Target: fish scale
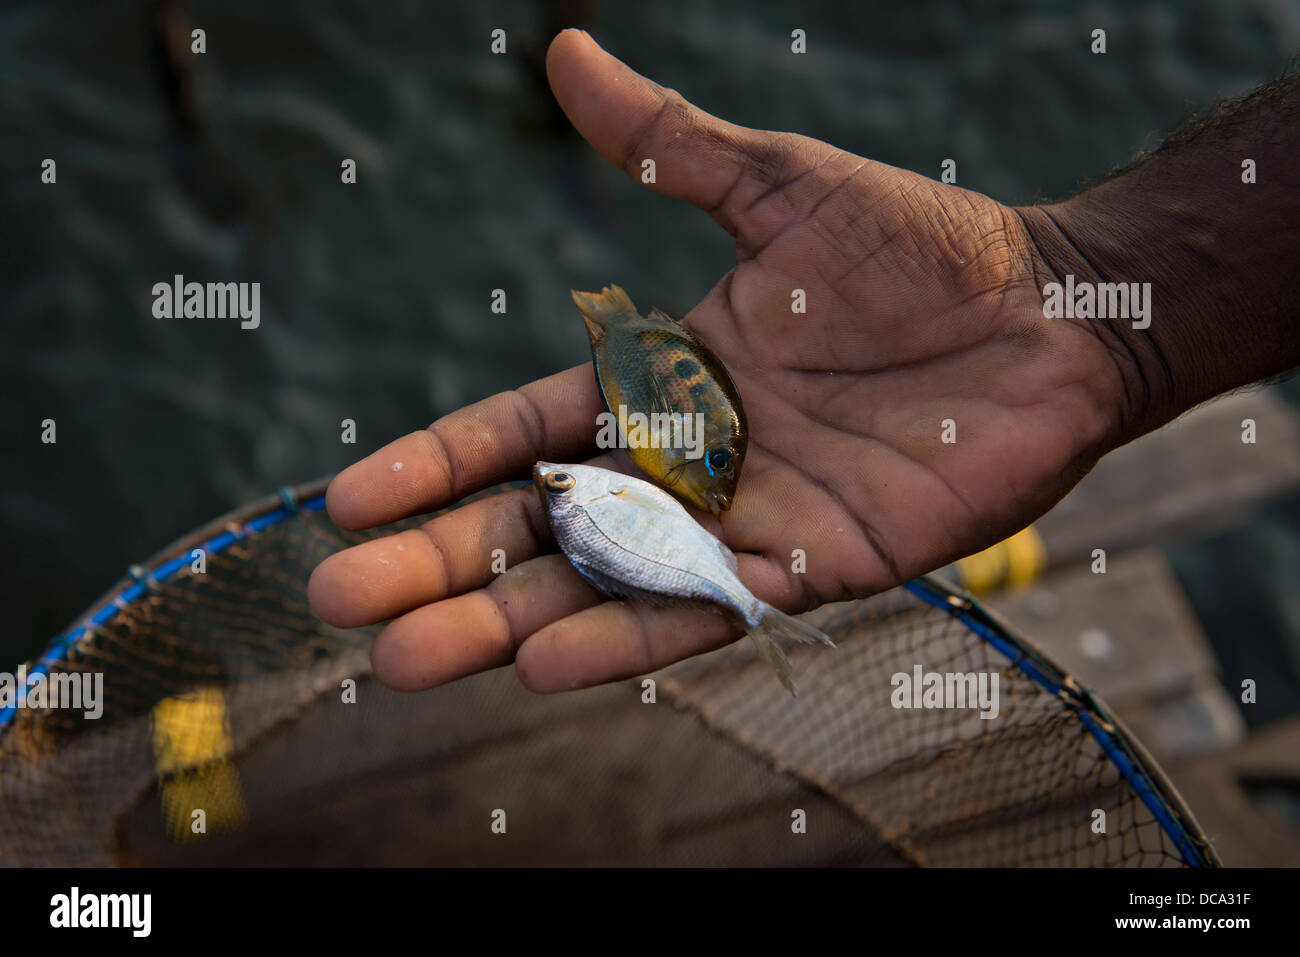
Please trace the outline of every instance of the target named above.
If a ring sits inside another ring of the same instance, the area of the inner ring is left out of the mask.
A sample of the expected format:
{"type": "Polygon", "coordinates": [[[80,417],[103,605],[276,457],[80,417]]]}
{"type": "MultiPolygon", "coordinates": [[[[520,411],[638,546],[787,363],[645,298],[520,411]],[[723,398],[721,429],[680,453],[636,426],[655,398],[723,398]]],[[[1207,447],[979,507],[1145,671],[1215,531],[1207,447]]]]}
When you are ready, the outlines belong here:
{"type": "Polygon", "coordinates": [[[661,530],[652,525],[640,530],[641,538],[630,541],[621,533],[632,529],[631,525],[603,531],[584,509],[567,510],[556,517],[555,535],[569,544],[565,551],[578,571],[607,593],[619,591],[623,597],[634,598],[657,604],[686,604],[697,601],[706,601],[730,608],[749,626],[757,625],[761,617],[761,602],[749,595],[719,554],[717,561],[709,559],[710,546],[699,541],[677,541],[666,537],[661,530]]]}
{"type": "Polygon", "coordinates": [[[640,315],[626,293],[618,286],[609,286],[600,293],[572,292],[588,329],[598,387],[607,410],[616,416],[632,461],[653,480],[689,502],[717,514],[730,507],[736,491],[747,446],[747,428],[739,393],[722,363],[693,335],[656,308],[646,316],[640,315]],[[652,416],[657,413],[696,416],[703,426],[702,440],[694,450],[683,442],[657,447],[636,447],[630,442],[624,413],[652,416]]]}
{"type": "Polygon", "coordinates": [[[825,633],[761,601],[738,579],[735,554],[694,520],[676,500],[649,482],[598,467],[538,462],[532,473],[555,539],[568,560],[594,587],[611,597],[637,599],[656,604],[705,608],[725,612],[743,626],[785,687],[796,694],[789,664],[775,639],[786,638],[805,643],[833,644],[825,633]]]}

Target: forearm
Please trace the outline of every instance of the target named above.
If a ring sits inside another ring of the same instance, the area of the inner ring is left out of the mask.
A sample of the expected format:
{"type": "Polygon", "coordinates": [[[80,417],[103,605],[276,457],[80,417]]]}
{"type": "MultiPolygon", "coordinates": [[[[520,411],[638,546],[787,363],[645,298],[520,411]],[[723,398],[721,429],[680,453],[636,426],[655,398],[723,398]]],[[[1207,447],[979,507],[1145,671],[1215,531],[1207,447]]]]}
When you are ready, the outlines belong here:
{"type": "Polygon", "coordinates": [[[1187,132],[1176,135],[1143,162],[1062,203],[1017,208],[1048,274],[1039,285],[1073,275],[1076,282],[1151,283],[1150,327],[1135,330],[1131,319],[1112,317],[1089,320],[1115,358],[1125,385],[1119,424],[1121,442],[1152,430],[1206,399],[1300,365],[1300,78],[1293,76],[1261,89],[1187,132]],[[1243,182],[1243,161],[1254,160],[1256,183],[1243,182]]]}

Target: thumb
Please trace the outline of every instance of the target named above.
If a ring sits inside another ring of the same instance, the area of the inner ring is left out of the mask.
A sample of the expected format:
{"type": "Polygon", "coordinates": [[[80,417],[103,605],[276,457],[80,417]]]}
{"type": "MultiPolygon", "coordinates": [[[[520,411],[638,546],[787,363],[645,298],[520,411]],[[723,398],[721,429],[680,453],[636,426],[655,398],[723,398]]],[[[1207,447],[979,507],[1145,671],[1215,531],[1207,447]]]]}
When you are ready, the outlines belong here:
{"type": "Polygon", "coordinates": [[[655,180],[646,184],[657,191],[691,203],[709,213],[732,234],[747,242],[762,231],[761,210],[755,211],[755,203],[816,163],[800,145],[814,142],[797,136],[755,130],[727,123],[695,107],[677,93],[642,76],[606,52],[586,32],[568,28],[553,40],[547,54],[547,73],[555,97],[575,128],[603,157],[641,182],[645,160],[654,160],[655,180]]]}

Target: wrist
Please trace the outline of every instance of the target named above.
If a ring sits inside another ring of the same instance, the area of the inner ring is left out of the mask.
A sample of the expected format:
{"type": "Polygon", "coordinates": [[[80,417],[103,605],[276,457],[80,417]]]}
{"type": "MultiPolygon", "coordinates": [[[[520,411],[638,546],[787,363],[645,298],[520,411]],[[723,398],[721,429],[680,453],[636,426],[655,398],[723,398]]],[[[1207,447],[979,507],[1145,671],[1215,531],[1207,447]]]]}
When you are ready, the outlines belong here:
{"type": "Polygon", "coordinates": [[[1134,262],[1133,251],[1142,244],[1124,235],[1124,231],[1075,198],[1058,204],[1014,208],[1029,239],[1036,284],[1044,302],[1045,315],[1079,326],[1092,334],[1109,355],[1117,374],[1111,377],[1109,402],[1118,431],[1114,444],[1118,446],[1160,426],[1196,403],[1186,395],[1185,383],[1163,340],[1151,335],[1164,297],[1156,286],[1179,281],[1168,275],[1156,280],[1150,263],[1134,262]]]}
{"type": "Polygon", "coordinates": [[[1130,173],[1059,204],[1016,208],[1039,261],[1035,267],[1048,281],[1074,288],[1086,317],[1074,315],[1072,321],[1087,326],[1110,352],[1123,387],[1116,400],[1123,442],[1159,427],[1189,409],[1220,394],[1300,365],[1300,337],[1297,333],[1297,265],[1300,259],[1292,228],[1282,228],[1272,214],[1232,206],[1230,195],[1215,195],[1203,185],[1180,191],[1150,184],[1130,173]],[[1100,291],[1123,284],[1130,293],[1127,310],[1103,309],[1100,291]],[[1081,290],[1089,283],[1094,288],[1091,303],[1081,290]]]}
{"type": "Polygon", "coordinates": [[[1148,316],[1093,316],[1075,321],[1087,325],[1111,353],[1124,385],[1117,399],[1124,441],[1154,429],[1209,398],[1300,366],[1300,169],[1293,160],[1300,136],[1290,119],[1300,102],[1300,78],[1292,76],[1264,88],[1177,133],[1142,163],[1068,200],[1050,205],[1016,208],[1036,255],[1035,269],[1049,282],[1134,283],[1151,291],[1148,316]]]}

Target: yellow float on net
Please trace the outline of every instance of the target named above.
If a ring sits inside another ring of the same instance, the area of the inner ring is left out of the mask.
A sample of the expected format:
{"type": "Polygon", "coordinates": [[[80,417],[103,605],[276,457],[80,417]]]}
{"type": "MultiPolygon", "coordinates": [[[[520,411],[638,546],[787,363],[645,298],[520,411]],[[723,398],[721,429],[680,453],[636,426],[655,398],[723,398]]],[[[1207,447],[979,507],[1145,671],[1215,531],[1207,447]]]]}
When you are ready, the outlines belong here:
{"type": "Polygon", "coordinates": [[[1046,567],[1046,550],[1042,539],[1032,525],[1010,537],[982,551],[959,560],[956,564],[961,585],[974,594],[988,593],[1001,587],[1026,585],[1036,579],[1046,567]]]}
{"type": "Polygon", "coordinates": [[[225,697],[221,689],[210,687],[157,702],[152,711],[152,739],[159,784],[164,829],[173,842],[184,843],[200,839],[210,833],[237,829],[247,820],[247,813],[237,772],[230,760],[233,750],[225,697]]]}

